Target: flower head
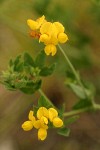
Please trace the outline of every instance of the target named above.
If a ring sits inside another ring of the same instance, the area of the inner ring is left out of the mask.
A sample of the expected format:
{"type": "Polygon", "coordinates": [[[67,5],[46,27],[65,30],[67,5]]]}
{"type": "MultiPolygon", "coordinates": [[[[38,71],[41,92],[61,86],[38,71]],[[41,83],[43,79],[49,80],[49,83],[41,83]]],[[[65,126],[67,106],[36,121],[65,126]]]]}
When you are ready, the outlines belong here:
{"type": "Polygon", "coordinates": [[[35,117],[33,115],[34,112],[32,111],[30,111],[28,116],[29,120],[24,122],[22,125],[23,130],[28,131],[32,129],[33,127],[33,125],[35,121],[35,117]]]}
{"type": "Polygon", "coordinates": [[[29,120],[24,122],[22,125],[23,130],[28,131],[32,129],[33,127],[38,130],[38,139],[43,141],[44,140],[46,139],[47,135],[47,130],[49,127],[49,123],[50,121],[53,125],[53,126],[58,128],[63,126],[63,121],[59,118],[58,113],[56,109],[52,108],[47,109],[46,107],[41,107],[37,110],[36,115],[37,116],[33,116],[34,112],[32,111],[30,111],[28,116],[29,120]]]}
{"type": "Polygon", "coordinates": [[[39,42],[43,42],[45,45],[44,52],[45,50],[46,55],[50,55],[50,53],[53,57],[56,54],[57,50],[56,45],[59,43],[63,43],[67,42],[68,38],[68,36],[64,33],[65,31],[65,29],[63,25],[59,22],[49,22],[45,20],[45,16],[42,16],[42,17],[36,20],[36,21],[29,19],[27,21],[28,26],[32,29],[30,30],[34,30],[36,31],[34,35],[33,31],[31,32],[31,36],[34,37],[39,38],[39,42]],[[38,33],[37,31],[38,29],[38,33]]]}
{"type": "Polygon", "coordinates": [[[35,21],[31,19],[29,19],[28,18],[27,23],[31,30],[38,30],[45,21],[46,23],[45,16],[44,15],[35,21]]]}

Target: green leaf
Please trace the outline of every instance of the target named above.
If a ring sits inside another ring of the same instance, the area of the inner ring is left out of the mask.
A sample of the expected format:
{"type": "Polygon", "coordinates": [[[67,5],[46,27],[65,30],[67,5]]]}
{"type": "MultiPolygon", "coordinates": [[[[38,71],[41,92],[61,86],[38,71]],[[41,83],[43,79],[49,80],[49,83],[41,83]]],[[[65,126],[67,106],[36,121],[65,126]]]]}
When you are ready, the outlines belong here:
{"type": "Polygon", "coordinates": [[[18,55],[13,63],[14,65],[14,71],[17,71],[17,67],[20,62],[21,56],[22,55],[18,55]]]}
{"type": "Polygon", "coordinates": [[[44,66],[45,60],[45,55],[44,50],[40,52],[37,56],[35,60],[35,65],[40,68],[42,68],[44,66]]]}
{"type": "Polygon", "coordinates": [[[27,53],[24,53],[24,64],[25,66],[29,66],[29,65],[34,67],[35,65],[34,66],[34,61],[32,57],[27,53]]]}
{"type": "Polygon", "coordinates": [[[82,81],[83,84],[86,89],[87,94],[90,99],[93,99],[96,93],[96,90],[93,84],[89,82],[85,81],[82,81]]]}
{"type": "Polygon", "coordinates": [[[13,61],[14,60],[10,59],[9,64],[10,67],[14,66],[13,65],[13,61]]]}
{"type": "Polygon", "coordinates": [[[60,118],[63,118],[63,115],[65,111],[65,105],[64,103],[60,109],[58,109],[58,113],[60,118]]]}
{"type": "Polygon", "coordinates": [[[66,73],[67,78],[73,81],[77,79],[76,78],[74,74],[69,70],[67,70],[66,73]]]}
{"type": "Polygon", "coordinates": [[[54,72],[56,65],[55,63],[51,65],[52,66],[42,68],[40,72],[40,76],[46,76],[50,75],[54,72]]]}
{"type": "Polygon", "coordinates": [[[79,119],[79,115],[75,115],[77,116],[73,116],[69,118],[68,118],[64,121],[64,125],[68,126],[69,125],[73,123],[79,119]]]}
{"type": "Polygon", "coordinates": [[[36,116],[37,112],[39,108],[40,107],[34,106],[33,107],[34,116],[36,116]]]}
{"type": "Polygon", "coordinates": [[[73,109],[76,109],[74,110],[78,109],[88,107],[92,105],[92,102],[86,99],[82,100],[84,99],[81,100],[73,106],[73,109]]]}
{"type": "Polygon", "coordinates": [[[41,84],[41,80],[39,80],[39,81],[35,83],[34,82],[26,83],[28,84],[24,87],[19,89],[21,90],[21,91],[27,94],[32,94],[37,90],[40,88],[41,84]]]}
{"type": "Polygon", "coordinates": [[[80,86],[73,83],[68,83],[68,85],[72,90],[79,98],[84,99],[86,98],[86,96],[82,88],[81,86],[80,88],[80,86]]]}
{"type": "Polygon", "coordinates": [[[41,96],[38,101],[38,106],[40,107],[44,107],[49,108],[51,106],[49,102],[42,96],[41,96]]]}
{"type": "Polygon", "coordinates": [[[68,128],[64,128],[66,127],[59,129],[57,133],[60,135],[67,137],[68,137],[70,133],[70,129],[68,128]]]}
{"type": "Polygon", "coordinates": [[[14,63],[15,66],[18,65],[19,61],[20,61],[21,55],[18,55],[15,60],[14,63]]]}
{"type": "Polygon", "coordinates": [[[20,62],[17,66],[16,64],[16,71],[18,72],[22,72],[24,68],[24,66],[23,61],[21,64],[20,62]]]}

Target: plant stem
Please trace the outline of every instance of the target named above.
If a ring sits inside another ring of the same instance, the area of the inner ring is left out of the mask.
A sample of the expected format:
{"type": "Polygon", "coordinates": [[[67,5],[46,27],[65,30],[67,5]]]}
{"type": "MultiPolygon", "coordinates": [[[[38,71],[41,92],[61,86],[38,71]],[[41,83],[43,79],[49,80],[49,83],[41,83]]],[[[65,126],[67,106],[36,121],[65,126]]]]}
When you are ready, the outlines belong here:
{"type": "Polygon", "coordinates": [[[65,112],[64,115],[64,117],[67,117],[79,114],[93,109],[93,107],[89,107],[80,109],[76,110],[73,110],[69,112],[65,112]]]}
{"type": "Polygon", "coordinates": [[[64,117],[67,117],[79,114],[85,112],[92,110],[100,110],[100,105],[98,104],[94,104],[93,106],[85,107],[87,108],[82,108],[77,110],[73,110],[69,112],[65,112],[64,115],[64,117]]]}
{"type": "Polygon", "coordinates": [[[53,104],[48,98],[42,90],[43,89],[40,89],[38,90],[40,94],[44,97],[47,102],[54,107],[55,107],[53,104]]]}
{"type": "Polygon", "coordinates": [[[88,98],[88,96],[82,83],[79,76],[76,71],[74,67],[70,61],[68,57],[60,45],[58,43],[58,46],[64,57],[65,57],[66,61],[68,64],[70,68],[75,76],[78,83],[82,88],[86,97],[88,98]]]}

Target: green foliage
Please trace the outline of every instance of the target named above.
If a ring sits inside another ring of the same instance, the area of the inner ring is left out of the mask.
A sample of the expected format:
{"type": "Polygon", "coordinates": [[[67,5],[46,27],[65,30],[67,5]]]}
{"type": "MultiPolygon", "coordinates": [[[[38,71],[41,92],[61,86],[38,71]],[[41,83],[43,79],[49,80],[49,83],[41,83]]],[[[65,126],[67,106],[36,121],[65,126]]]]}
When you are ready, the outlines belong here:
{"type": "Polygon", "coordinates": [[[28,82],[25,87],[19,89],[21,90],[21,91],[27,94],[32,94],[41,87],[41,80],[37,81],[35,83],[33,82],[28,82]]]}
{"type": "Polygon", "coordinates": [[[38,107],[44,107],[48,108],[52,107],[52,106],[49,101],[48,101],[42,96],[41,96],[38,101],[38,107]]]}
{"type": "Polygon", "coordinates": [[[75,122],[79,119],[79,115],[75,115],[75,116],[70,117],[65,120],[64,121],[64,125],[67,126],[75,122]]]}
{"type": "Polygon", "coordinates": [[[35,60],[35,65],[39,67],[40,68],[44,67],[45,61],[45,54],[43,49],[41,52],[40,50],[40,52],[37,56],[35,60]]]}
{"type": "Polygon", "coordinates": [[[68,137],[70,133],[70,129],[65,127],[61,128],[60,128],[57,133],[60,135],[67,137],[68,137]]]}
{"type": "Polygon", "coordinates": [[[44,51],[41,51],[34,60],[30,55],[31,54],[25,53],[24,53],[23,57],[22,55],[18,55],[13,61],[12,58],[9,62],[8,70],[4,71],[2,74],[2,79],[1,83],[5,85],[7,89],[12,90],[19,90],[27,94],[32,94],[41,87],[42,80],[41,77],[43,76],[47,76],[52,74],[55,68],[55,64],[49,65],[51,66],[45,66],[44,68],[45,62],[45,55],[44,51]]]}
{"type": "Polygon", "coordinates": [[[81,100],[78,100],[80,101],[76,103],[73,107],[73,109],[79,109],[87,107],[92,106],[92,102],[86,99],[83,100],[82,98],[81,100]]]}
{"type": "Polygon", "coordinates": [[[65,82],[65,86],[66,85],[75,93],[77,97],[84,100],[85,99],[86,99],[90,100],[94,98],[95,93],[95,89],[93,85],[85,81],[81,81],[80,78],[79,74],[78,73],[78,77],[80,81],[83,85],[83,87],[80,85],[79,84],[77,80],[75,78],[74,74],[68,71],[67,74],[67,78],[65,82]]]}
{"type": "Polygon", "coordinates": [[[62,107],[61,106],[58,110],[59,117],[63,119],[63,115],[65,111],[65,104],[63,104],[62,107]]]}
{"type": "Polygon", "coordinates": [[[27,66],[31,66],[35,67],[33,58],[27,53],[24,53],[24,65],[27,66]]]}
{"type": "Polygon", "coordinates": [[[56,65],[55,63],[53,64],[48,67],[43,67],[40,72],[41,77],[42,76],[46,76],[50,75],[54,72],[56,65]]]}

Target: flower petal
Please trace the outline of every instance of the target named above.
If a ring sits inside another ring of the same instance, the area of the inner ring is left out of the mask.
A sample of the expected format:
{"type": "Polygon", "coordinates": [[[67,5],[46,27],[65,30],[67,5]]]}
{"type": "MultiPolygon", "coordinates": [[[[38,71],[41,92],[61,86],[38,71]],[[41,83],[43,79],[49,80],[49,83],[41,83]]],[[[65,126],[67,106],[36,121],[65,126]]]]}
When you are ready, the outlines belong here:
{"type": "Polygon", "coordinates": [[[49,109],[49,120],[52,122],[54,118],[58,116],[58,112],[53,108],[49,108],[48,111],[49,109]]]}
{"type": "Polygon", "coordinates": [[[48,110],[44,107],[40,107],[37,112],[37,118],[40,119],[41,119],[42,115],[43,116],[48,118],[48,110]]]}
{"type": "Polygon", "coordinates": [[[48,34],[51,28],[52,23],[51,22],[47,22],[43,24],[40,29],[40,33],[43,34],[48,34]]]}
{"type": "Polygon", "coordinates": [[[58,33],[63,32],[65,31],[63,30],[65,30],[63,25],[62,24],[58,22],[54,22],[54,24],[56,27],[58,31],[58,33]]]}
{"type": "Polygon", "coordinates": [[[52,44],[47,44],[49,45],[46,45],[44,50],[46,54],[46,55],[50,55],[50,52],[53,57],[55,55],[57,51],[56,46],[52,44]]]}
{"type": "Polygon", "coordinates": [[[64,43],[68,40],[68,36],[64,33],[59,33],[58,38],[58,39],[60,43],[64,43]]]}
{"type": "Polygon", "coordinates": [[[30,120],[34,122],[35,121],[35,117],[33,116],[34,112],[32,111],[30,111],[28,116],[29,120],[30,120]]]}
{"type": "Polygon", "coordinates": [[[38,131],[38,139],[43,141],[44,140],[46,139],[47,135],[47,130],[42,128],[41,127],[38,131]]]}
{"type": "Polygon", "coordinates": [[[32,129],[33,127],[32,121],[25,121],[22,125],[23,130],[28,131],[32,129]]]}
{"type": "Polygon", "coordinates": [[[53,124],[55,127],[59,127],[63,126],[63,121],[58,117],[57,117],[53,119],[53,124]]]}
{"type": "Polygon", "coordinates": [[[28,26],[32,29],[30,30],[37,30],[38,28],[38,23],[37,22],[32,20],[33,19],[28,19],[27,22],[28,26]]]}

